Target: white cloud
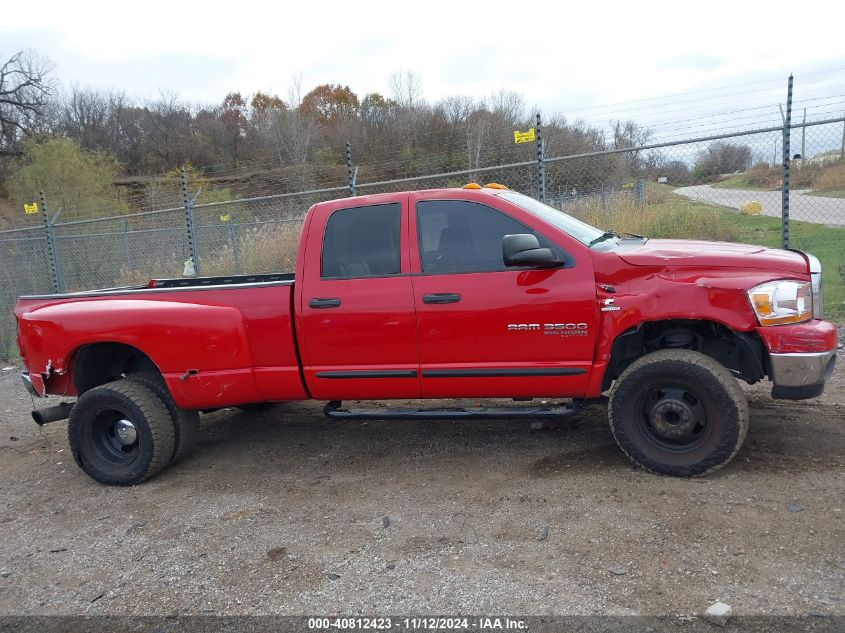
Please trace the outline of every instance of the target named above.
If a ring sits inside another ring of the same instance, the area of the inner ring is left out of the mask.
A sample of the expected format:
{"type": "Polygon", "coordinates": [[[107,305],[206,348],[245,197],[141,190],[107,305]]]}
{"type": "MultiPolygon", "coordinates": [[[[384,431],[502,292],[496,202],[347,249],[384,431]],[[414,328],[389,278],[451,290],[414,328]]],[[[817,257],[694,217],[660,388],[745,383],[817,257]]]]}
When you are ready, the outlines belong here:
{"type": "Polygon", "coordinates": [[[153,96],[159,88],[178,91],[185,99],[218,103],[228,91],[272,90],[284,96],[292,75],[302,73],[304,90],[324,82],[344,83],[360,94],[372,91],[388,92],[388,75],[398,69],[413,69],[421,78],[426,95],[431,101],[452,94],[486,95],[502,87],[523,92],[527,101],[554,112],[765,79],[785,79],[789,72],[845,67],[841,30],[845,13],[845,3],[834,3],[809,11],[798,11],[793,4],[643,2],[447,2],[432,0],[424,3],[327,1],[302,3],[236,2],[177,3],[153,1],[132,5],[110,2],[61,2],[47,0],[36,5],[18,2],[5,7],[0,32],[0,53],[7,55],[19,48],[31,47],[54,60],[62,82],[121,88],[140,97],[153,96]]]}

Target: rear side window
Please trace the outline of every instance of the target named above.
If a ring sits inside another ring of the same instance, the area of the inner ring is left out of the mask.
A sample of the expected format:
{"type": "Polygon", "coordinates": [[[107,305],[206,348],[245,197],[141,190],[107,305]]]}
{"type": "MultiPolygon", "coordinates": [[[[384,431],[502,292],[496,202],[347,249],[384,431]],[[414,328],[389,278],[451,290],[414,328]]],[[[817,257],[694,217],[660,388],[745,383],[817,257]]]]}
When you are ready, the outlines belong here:
{"type": "Polygon", "coordinates": [[[537,235],[542,247],[548,247],[562,256],[562,251],[541,235],[500,211],[479,203],[459,200],[418,201],[416,209],[422,270],[427,273],[487,272],[508,270],[503,261],[502,252],[502,239],[505,235],[531,233],[537,235]]]}
{"type": "Polygon", "coordinates": [[[321,276],[325,278],[358,278],[391,275],[400,273],[400,246],[399,242],[401,206],[394,203],[336,210],[330,215],[324,235],[321,266],[321,276]]]}

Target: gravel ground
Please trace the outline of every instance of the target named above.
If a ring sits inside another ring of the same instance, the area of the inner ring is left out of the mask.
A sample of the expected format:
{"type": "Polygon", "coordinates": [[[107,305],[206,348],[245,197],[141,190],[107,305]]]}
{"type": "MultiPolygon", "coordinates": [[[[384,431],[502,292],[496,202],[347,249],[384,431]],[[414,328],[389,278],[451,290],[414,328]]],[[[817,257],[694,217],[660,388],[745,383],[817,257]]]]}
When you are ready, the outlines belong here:
{"type": "Polygon", "coordinates": [[[290,404],[260,415],[226,410],[203,416],[202,440],[194,456],[141,486],[111,489],[92,482],[75,466],[66,446],[66,422],[38,429],[28,416],[31,405],[14,370],[0,372],[0,530],[0,614],[385,614],[467,613],[570,614],[699,614],[717,599],[732,605],[734,614],[845,614],[845,475],[845,373],[840,367],[822,399],[796,403],[770,401],[766,384],[749,389],[752,421],[746,444],[731,464],[705,479],[683,480],[651,475],[633,467],[613,442],[602,408],[589,409],[576,420],[531,430],[529,421],[343,422],[325,420],[317,403],[290,404]]]}

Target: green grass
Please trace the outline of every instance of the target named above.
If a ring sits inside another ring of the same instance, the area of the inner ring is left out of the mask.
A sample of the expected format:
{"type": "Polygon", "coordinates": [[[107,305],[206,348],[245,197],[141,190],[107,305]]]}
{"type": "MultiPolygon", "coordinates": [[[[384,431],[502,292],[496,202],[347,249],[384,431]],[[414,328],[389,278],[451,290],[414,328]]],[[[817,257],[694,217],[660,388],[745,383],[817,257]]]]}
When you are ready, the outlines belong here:
{"type": "MultiPolygon", "coordinates": [[[[845,228],[836,228],[808,222],[791,221],[790,226],[790,247],[810,253],[818,257],[822,265],[823,287],[826,317],[840,323],[845,321],[845,288],[840,267],[845,267],[845,228]]],[[[782,247],[781,218],[762,216],[746,216],[733,211],[728,211],[715,207],[710,207],[719,214],[726,228],[732,229],[737,233],[735,241],[777,248],[782,247]]]]}
{"type": "MultiPolygon", "coordinates": [[[[806,222],[791,221],[790,226],[790,247],[810,253],[818,257],[822,265],[823,287],[826,317],[840,323],[845,321],[845,283],[843,277],[845,266],[845,228],[837,228],[806,222]]],[[[739,231],[743,242],[773,247],[781,247],[781,223],[779,218],[763,217],[752,217],[726,212],[726,221],[733,223],[739,231]]]]}
{"type": "Polygon", "coordinates": [[[845,198],[845,190],[833,190],[829,191],[814,191],[804,195],[810,195],[822,197],[841,198],[845,198]]]}
{"type": "Polygon", "coordinates": [[[775,188],[768,188],[759,186],[748,181],[746,174],[740,174],[714,184],[713,188],[750,190],[761,191],[771,191],[775,188]]]}

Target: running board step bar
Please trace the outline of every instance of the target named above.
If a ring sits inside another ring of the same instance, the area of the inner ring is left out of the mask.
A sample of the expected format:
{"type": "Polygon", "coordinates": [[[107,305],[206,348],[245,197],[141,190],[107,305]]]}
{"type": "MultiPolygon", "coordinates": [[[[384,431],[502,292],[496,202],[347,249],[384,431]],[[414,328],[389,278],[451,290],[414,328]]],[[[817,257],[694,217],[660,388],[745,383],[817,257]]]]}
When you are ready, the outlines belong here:
{"type": "Polygon", "coordinates": [[[324,415],[330,418],[337,419],[380,420],[413,419],[439,420],[444,419],[497,419],[520,418],[566,418],[578,413],[583,407],[581,401],[573,401],[570,405],[535,407],[480,407],[458,408],[395,408],[343,409],[341,401],[331,401],[324,407],[324,415]]]}

